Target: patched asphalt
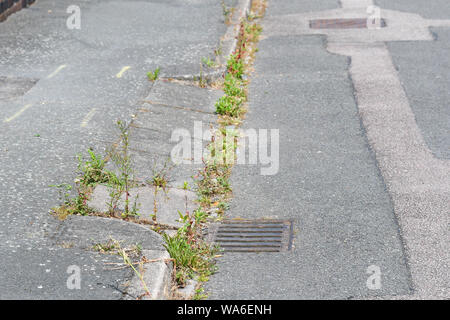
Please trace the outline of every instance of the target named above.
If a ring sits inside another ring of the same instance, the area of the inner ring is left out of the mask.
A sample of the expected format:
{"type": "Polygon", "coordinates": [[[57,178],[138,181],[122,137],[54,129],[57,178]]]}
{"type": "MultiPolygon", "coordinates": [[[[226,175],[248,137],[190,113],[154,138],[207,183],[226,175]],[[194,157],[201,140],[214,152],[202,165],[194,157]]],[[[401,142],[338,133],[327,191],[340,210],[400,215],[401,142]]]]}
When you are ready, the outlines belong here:
{"type": "Polygon", "coordinates": [[[374,4],[382,8],[392,10],[396,10],[406,12],[410,12],[418,14],[425,18],[432,19],[449,19],[450,15],[450,7],[447,0],[431,0],[427,1],[419,0],[375,0],[374,4]]]}
{"type": "MultiPolygon", "coordinates": [[[[450,49],[450,28],[432,28],[431,30],[435,36],[436,40],[432,42],[394,42],[388,43],[388,48],[398,72],[416,119],[417,123],[428,146],[435,156],[442,159],[450,159],[450,89],[450,57],[448,53],[450,49]]],[[[450,11],[446,17],[450,20],[450,11]]]]}

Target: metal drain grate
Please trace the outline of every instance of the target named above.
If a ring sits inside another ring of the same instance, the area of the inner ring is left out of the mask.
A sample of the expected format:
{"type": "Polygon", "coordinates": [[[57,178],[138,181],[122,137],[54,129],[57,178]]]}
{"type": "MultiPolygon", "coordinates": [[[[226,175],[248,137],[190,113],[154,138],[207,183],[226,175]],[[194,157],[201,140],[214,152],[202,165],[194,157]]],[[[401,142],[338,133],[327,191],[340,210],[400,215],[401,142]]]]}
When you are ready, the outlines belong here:
{"type": "MultiPolygon", "coordinates": [[[[355,19],[319,19],[310,21],[310,28],[315,29],[348,29],[367,28],[367,18],[357,18],[355,19]]],[[[386,23],[384,19],[380,19],[380,27],[386,27],[386,23]]]]}
{"type": "Polygon", "coordinates": [[[291,250],[292,245],[293,227],[293,221],[275,220],[226,220],[219,224],[214,224],[209,227],[208,234],[208,238],[209,242],[218,244],[226,252],[278,252],[291,250]]]}

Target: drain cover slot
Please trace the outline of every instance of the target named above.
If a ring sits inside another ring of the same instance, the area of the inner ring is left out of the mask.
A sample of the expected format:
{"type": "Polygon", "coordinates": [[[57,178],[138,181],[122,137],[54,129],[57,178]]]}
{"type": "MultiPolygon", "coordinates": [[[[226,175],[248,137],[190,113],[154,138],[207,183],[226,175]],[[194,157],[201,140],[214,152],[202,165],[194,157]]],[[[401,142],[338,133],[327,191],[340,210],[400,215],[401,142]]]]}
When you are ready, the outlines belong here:
{"type": "Polygon", "coordinates": [[[291,250],[292,245],[293,222],[282,220],[226,220],[219,224],[211,224],[208,231],[208,241],[217,244],[226,252],[279,252],[291,250]]]}
{"type": "MultiPolygon", "coordinates": [[[[310,20],[310,28],[315,29],[360,29],[367,28],[367,18],[357,18],[355,19],[322,19],[310,20]]],[[[386,27],[386,23],[384,19],[380,19],[380,27],[386,27]]]]}

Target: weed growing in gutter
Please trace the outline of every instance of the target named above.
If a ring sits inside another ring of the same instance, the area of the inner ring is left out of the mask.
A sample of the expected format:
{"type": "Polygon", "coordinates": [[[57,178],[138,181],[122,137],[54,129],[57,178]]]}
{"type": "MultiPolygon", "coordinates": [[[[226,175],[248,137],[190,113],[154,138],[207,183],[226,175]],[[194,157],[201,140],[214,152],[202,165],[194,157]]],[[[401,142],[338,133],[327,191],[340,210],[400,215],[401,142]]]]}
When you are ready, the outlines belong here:
{"type": "Polygon", "coordinates": [[[257,50],[256,46],[262,29],[260,25],[256,23],[243,20],[240,25],[239,35],[236,50],[229,58],[227,62],[227,73],[224,79],[223,88],[225,94],[216,103],[216,112],[221,116],[219,121],[222,125],[239,124],[246,111],[245,104],[247,101],[247,94],[248,80],[245,79],[254,58],[254,54],[257,50]]]}
{"type": "Polygon", "coordinates": [[[210,160],[205,161],[205,166],[203,170],[199,172],[197,183],[197,190],[200,204],[204,210],[211,212],[213,208],[216,213],[222,214],[226,209],[228,200],[231,196],[231,187],[229,181],[232,165],[235,159],[223,159],[223,161],[217,161],[216,155],[219,151],[225,157],[230,154],[234,156],[237,145],[237,141],[238,135],[236,130],[229,130],[230,125],[238,126],[241,122],[246,111],[247,93],[248,83],[247,76],[250,72],[255,53],[257,50],[256,46],[262,29],[260,25],[254,22],[256,16],[262,17],[265,9],[265,1],[253,1],[253,5],[251,13],[253,20],[242,20],[239,27],[239,35],[235,51],[230,56],[227,63],[227,72],[224,78],[223,86],[224,94],[216,103],[216,112],[219,116],[219,128],[218,132],[211,142],[210,149],[212,156],[210,160]],[[223,140],[221,143],[216,143],[220,136],[223,140]],[[231,135],[230,139],[223,139],[225,137],[231,135]],[[231,145],[226,144],[231,141],[231,145]]]}
{"type": "Polygon", "coordinates": [[[162,234],[166,243],[164,245],[170,256],[173,259],[176,270],[175,275],[175,280],[179,286],[184,286],[187,280],[195,277],[196,275],[199,281],[206,281],[210,275],[216,271],[216,267],[213,260],[216,251],[203,241],[199,241],[193,242],[185,233],[177,233],[176,235],[171,237],[166,234],[162,234]]]}
{"type": "Polygon", "coordinates": [[[202,63],[206,66],[210,68],[212,68],[216,67],[216,63],[208,57],[209,58],[203,57],[202,59],[202,63]]]}
{"type": "MultiPolygon", "coordinates": [[[[257,17],[262,17],[265,9],[265,0],[255,0],[252,7],[251,20],[241,20],[236,50],[230,56],[227,62],[227,70],[223,83],[224,95],[216,103],[216,112],[219,116],[219,132],[213,136],[210,146],[211,157],[204,160],[204,167],[196,176],[197,193],[200,206],[194,213],[180,214],[180,218],[185,224],[173,237],[164,234],[165,246],[173,260],[176,268],[176,279],[178,284],[182,286],[189,278],[196,278],[201,283],[207,281],[209,276],[216,270],[214,258],[218,256],[219,248],[209,245],[203,241],[201,231],[207,219],[212,213],[216,213],[216,218],[220,219],[222,215],[227,209],[232,190],[229,181],[233,161],[225,158],[230,154],[234,156],[237,145],[237,131],[228,129],[230,125],[239,125],[246,110],[248,80],[246,80],[246,75],[252,70],[250,69],[256,50],[256,44],[262,29],[257,23],[253,22],[257,17]],[[218,142],[219,137],[223,136],[232,134],[232,139],[228,139],[218,142]],[[218,153],[223,154],[224,159],[217,157],[218,153]]],[[[198,287],[194,298],[201,299],[206,297],[198,287]]]]}
{"type": "Polygon", "coordinates": [[[147,78],[151,81],[153,81],[153,82],[157,80],[159,76],[160,70],[159,66],[158,68],[156,68],[153,72],[149,71],[147,74],[147,78]]]}
{"type": "Polygon", "coordinates": [[[140,280],[144,288],[145,292],[145,293],[137,298],[140,299],[144,296],[149,295],[150,295],[150,291],[143,277],[144,270],[143,265],[143,261],[138,262],[139,270],[140,271],[137,270],[128,254],[127,254],[126,250],[119,247],[119,251],[118,253],[122,258],[126,266],[130,267],[138,277],[140,280]]]}
{"type": "Polygon", "coordinates": [[[119,143],[108,151],[108,157],[112,162],[116,168],[118,173],[105,169],[106,159],[96,154],[92,150],[88,149],[89,159],[84,161],[82,155],[78,155],[78,177],[75,181],[74,186],[67,184],[52,185],[60,190],[60,197],[62,201],[62,205],[52,209],[52,213],[62,220],[71,215],[104,215],[93,211],[88,205],[88,201],[93,190],[98,184],[106,185],[110,191],[110,198],[108,202],[109,212],[109,217],[116,217],[117,213],[120,211],[120,217],[125,219],[131,217],[135,217],[139,215],[138,211],[137,196],[131,204],[130,195],[130,189],[136,186],[133,176],[133,171],[129,149],[128,125],[118,120],[117,125],[120,132],[120,139],[119,143]],[[124,208],[122,211],[118,208],[119,202],[123,195],[125,195],[124,208]],[[76,193],[75,197],[70,197],[73,192],[75,188],[76,193]]]}
{"type": "Polygon", "coordinates": [[[108,204],[111,216],[118,210],[118,204],[120,199],[123,194],[125,195],[124,206],[124,210],[122,214],[123,219],[129,216],[134,216],[138,215],[137,208],[137,199],[136,197],[130,210],[130,189],[136,186],[133,176],[133,171],[130,153],[129,152],[129,140],[128,125],[121,121],[117,121],[117,126],[120,132],[120,144],[108,152],[111,159],[120,174],[109,172],[110,178],[105,184],[110,188],[110,201],[108,204]]]}
{"type": "Polygon", "coordinates": [[[174,236],[170,236],[163,232],[163,237],[165,241],[165,247],[171,257],[174,264],[175,273],[175,280],[178,286],[183,287],[188,279],[196,278],[199,281],[206,281],[210,275],[214,273],[216,269],[214,258],[219,250],[216,246],[212,246],[202,240],[202,229],[207,220],[208,214],[200,208],[199,208],[190,213],[187,209],[185,213],[178,212],[180,217],[179,221],[183,222],[183,226],[179,228],[174,236]]]}
{"type": "Polygon", "coordinates": [[[224,0],[221,1],[221,2],[223,14],[225,22],[226,25],[230,24],[231,20],[234,10],[234,8],[231,8],[226,5],[224,0]]]}
{"type": "Polygon", "coordinates": [[[120,256],[123,260],[123,264],[117,263],[109,263],[117,266],[109,270],[113,270],[120,269],[128,267],[132,269],[135,274],[137,275],[143,286],[145,293],[139,296],[138,299],[140,299],[145,296],[150,295],[150,291],[143,277],[144,269],[143,264],[149,260],[142,256],[142,247],[140,244],[136,244],[130,248],[122,248],[120,242],[112,238],[111,238],[105,243],[97,243],[91,248],[95,251],[105,254],[116,254],[120,256]],[[134,263],[133,260],[138,260],[134,263]]]}

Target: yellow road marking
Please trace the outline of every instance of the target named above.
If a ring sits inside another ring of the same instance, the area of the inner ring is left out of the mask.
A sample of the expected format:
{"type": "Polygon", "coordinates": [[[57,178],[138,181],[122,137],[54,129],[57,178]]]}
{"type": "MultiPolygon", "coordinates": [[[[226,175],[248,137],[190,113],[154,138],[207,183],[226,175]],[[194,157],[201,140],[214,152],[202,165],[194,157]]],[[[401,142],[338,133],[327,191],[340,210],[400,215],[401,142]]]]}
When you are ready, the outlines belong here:
{"type": "Polygon", "coordinates": [[[58,67],[54,72],[50,74],[47,78],[48,79],[52,78],[57,74],[63,69],[68,66],[66,65],[62,65],[58,67]]]}
{"type": "Polygon", "coordinates": [[[29,108],[33,105],[32,104],[28,104],[26,105],[22,108],[15,114],[9,118],[6,118],[4,121],[5,123],[10,122],[17,118],[18,117],[29,108]]]}
{"type": "Polygon", "coordinates": [[[131,68],[130,66],[126,66],[122,68],[120,72],[116,74],[117,79],[118,78],[121,78],[125,72],[131,68]]]}
{"type": "Polygon", "coordinates": [[[81,127],[86,127],[96,112],[97,110],[98,109],[94,108],[86,115],[81,124],[81,127]]]}

